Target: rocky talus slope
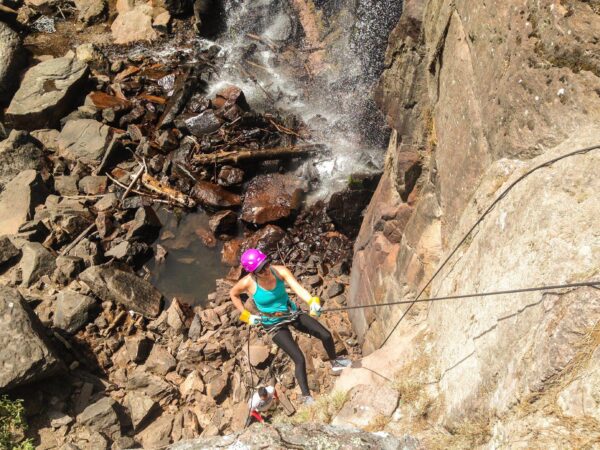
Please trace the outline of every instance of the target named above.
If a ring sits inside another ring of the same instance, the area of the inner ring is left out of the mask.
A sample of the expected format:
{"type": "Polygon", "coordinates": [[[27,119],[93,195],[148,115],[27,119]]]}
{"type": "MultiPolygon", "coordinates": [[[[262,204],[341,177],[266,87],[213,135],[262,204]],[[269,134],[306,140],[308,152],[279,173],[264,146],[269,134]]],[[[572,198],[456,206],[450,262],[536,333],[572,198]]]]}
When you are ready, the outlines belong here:
{"type": "MultiPolygon", "coordinates": [[[[389,39],[385,70],[378,89],[378,101],[394,131],[389,146],[384,175],[368,208],[355,248],[348,304],[370,304],[414,298],[443,260],[501,191],[529,169],[545,161],[580,148],[600,144],[600,87],[597,33],[600,22],[598,2],[507,1],[490,4],[442,0],[406,1],[402,18],[389,39]]],[[[388,377],[402,379],[403,429],[436,429],[449,437],[472,436],[471,443],[494,448],[593,448],[600,440],[600,399],[598,395],[600,290],[587,287],[549,292],[538,292],[414,305],[384,349],[377,350],[407,306],[353,311],[350,317],[368,356],[362,363],[388,377]]],[[[599,178],[600,151],[590,151],[540,169],[518,184],[476,229],[426,290],[424,296],[438,296],[593,280],[600,278],[599,178]]],[[[352,377],[368,382],[387,383],[381,377],[353,372],[352,377]]],[[[339,385],[349,387],[358,381],[345,377],[339,385]]]]}

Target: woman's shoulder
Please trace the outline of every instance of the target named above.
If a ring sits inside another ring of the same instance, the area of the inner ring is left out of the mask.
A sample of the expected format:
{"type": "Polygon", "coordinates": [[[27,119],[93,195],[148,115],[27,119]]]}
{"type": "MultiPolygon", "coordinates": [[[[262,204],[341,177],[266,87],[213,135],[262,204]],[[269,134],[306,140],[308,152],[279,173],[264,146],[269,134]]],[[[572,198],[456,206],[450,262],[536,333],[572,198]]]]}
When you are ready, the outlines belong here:
{"type": "Polygon", "coordinates": [[[276,274],[280,276],[284,276],[286,274],[290,273],[289,269],[284,265],[271,265],[271,267],[275,272],[276,274]]]}

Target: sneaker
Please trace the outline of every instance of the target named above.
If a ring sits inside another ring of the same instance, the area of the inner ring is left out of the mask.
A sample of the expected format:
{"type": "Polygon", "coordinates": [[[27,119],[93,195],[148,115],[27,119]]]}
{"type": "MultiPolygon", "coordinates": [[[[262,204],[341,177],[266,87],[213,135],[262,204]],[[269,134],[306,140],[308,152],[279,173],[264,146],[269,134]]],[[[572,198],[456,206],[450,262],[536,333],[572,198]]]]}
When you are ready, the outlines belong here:
{"type": "Polygon", "coordinates": [[[303,405],[308,406],[313,405],[315,402],[314,398],[312,396],[308,395],[309,396],[304,396],[302,400],[303,405]]]}
{"type": "Polygon", "coordinates": [[[340,357],[337,358],[331,362],[331,367],[333,372],[340,372],[344,369],[351,366],[352,362],[348,359],[340,357]]]}

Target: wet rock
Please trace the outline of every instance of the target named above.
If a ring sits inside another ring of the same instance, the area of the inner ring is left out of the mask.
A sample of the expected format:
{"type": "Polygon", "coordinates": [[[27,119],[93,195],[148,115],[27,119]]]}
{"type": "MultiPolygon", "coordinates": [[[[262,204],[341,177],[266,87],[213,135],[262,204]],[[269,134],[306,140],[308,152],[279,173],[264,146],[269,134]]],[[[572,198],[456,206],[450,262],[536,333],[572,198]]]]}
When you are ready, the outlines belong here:
{"type": "Polygon", "coordinates": [[[58,122],[70,109],[73,103],[80,94],[88,75],[88,69],[86,64],[72,57],[61,57],[42,62],[28,70],[6,113],[6,119],[14,128],[31,130],[42,128],[53,128],[58,122]]]}
{"type": "Polygon", "coordinates": [[[91,320],[91,315],[96,305],[96,301],[92,298],[74,291],[68,290],[63,290],[57,295],[56,302],[55,313],[53,318],[54,326],[69,333],[74,334],[91,320]]]}
{"type": "Polygon", "coordinates": [[[221,254],[221,261],[228,266],[235,267],[239,265],[239,260],[241,253],[241,249],[243,240],[239,239],[234,239],[224,243],[223,248],[221,254]]]}
{"type": "Polygon", "coordinates": [[[135,431],[140,429],[147,424],[148,420],[160,409],[158,403],[143,393],[137,392],[129,392],[125,398],[125,404],[130,413],[131,420],[135,431]]]}
{"type": "Polygon", "coordinates": [[[119,261],[123,262],[134,267],[140,267],[142,264],[152,257],[152,249],[148,244],[141,242],[122,241],[105,253],[105,257],[110,258],[114,258],[119,261]]]}
{"type": "Polygon", "coordinates": [[[79,12],[78,17],[79,20],[86,24],[92,24],[100,21],[104,19],[107,7],[107,0],[75,0],[75,6],[79,12]]]}
{"type": "Polygon", "coordinates": [[[4,22],[0,22],[0,98],[4,101],[9,99],[17,85],[17,72],[25,61],[22,56],[23,51],[20,36],[4,22]]]}
{"type": "Polygon", "coordinates": [[[113,438],[121,434],[121,426],[117,412],[118,405],[115,400],[109,397],[105,397],[90,405],[81,413],[77,417],[77,423],[84,426],[88,427],[93,430],[100,432],[109,437],[113,438]]]}
{"type": "Polygon", "coordinates": [[[0,188],[3,187],[16,176],[22,172],[29,169],[40,171],[48,167],[48,163],[45,159],[40,143],[27,132],[23,131],[12,130],[8,138],[0,143],[0,188]]]}
{"type": "Polygon", "coordinates": [[[209,226],[212,232],[216,235],[227,234],[231,234],[235,232],[235,228],[237,224],[237,215],[233,212],[228,210],[219,212],[212,216],[209,221],[209,226]]]}
{"type": "Polygon", "coordinates": [[[116,44],[125,44],[137,41],[151,41],[157,38],[159,34],[152,28],[153,12],[153,7],[149,4],[139,4],[132,9],[120,13],[111,26],[112,36],[116,44]]]}
{"type": "Polygon", "coordinates": [[[248,185],[242,209],[242,220],[255,224],[263,224],[286,218],[296,211],[301,205],[303,191],[301,182],[296,178],[290,175],[274,174],[269,174],[265,175],[260,175],[251,180],[248,185]]]}
{"type": "Polygon", "coordinates": [[[0,267],[15,259],[21,255],[21,250],[16,248],[9,238],[5,236],[0,236],[0,267]]]}
{"type": "Polygon", "coordinates": [[[217,242],[215,236],[210,231],[201,227],[194,230],[195,233],[205,246],[209,248],[213,248],[215,247],[217,242]]]}
{"type": "Polygon", "coordinates": [[[213,110],[209,109],[197,115],[184,120],[184,124],[189,133],[197,137],[199,137],[213,132],[219,129],[222,123],[220,119],[214,114],[213,110]]]}
{"type": "Polygon", "coordinates": [[[239,195],[230,192],[224,189],[220,186],[216,184],[204,181],[198,181],[190,194],[192,198],[205,207],[218,208],[227,208],[241,205],[241,199],[239,195]]]}
{"type": "Polygon", "coordinates": [[[79,194],[78,183],[79,177],[74,175],[65,175],[61,176],[54,177],[54,189],[59,195],[64,196],[75,196],[79,194]]]}
{"type": "Polygon", "coordinates": [[[281,242],[286,235],[285,231],[281,228],[275,225],[267,225],[259,230],[251,236],[245,240],[242,246],[242,250],[245,250],[249,248],[258,248],[262,251],[267,253],[272,253],[277,251],[277,244],[281,242]]]}
{"type": "Polygon", "coordinates": [[[131,361],[135,362],[136,364],[140,364],[144,362],[148,356],[152,347],[153,342],[145,336],[141,335],[133,335],[135,336],[125,337],[125,347],[128,355],[131,361]]]}
{"type": "Polygon", "coordinates": [[[244,171],[238,168],[230,166],[224,166],[220,169],[217,181],[219,185],[227,187],[237,185],[242,183],[244,176],[244,171]]]}
{"type": "Polygon", "coordinates": [[[173,356],[169,352],[166,348],[160,345],[154,345],[145,363],[146,368],[157,375],[163,376],[175,369],[177,362],[173,356]]]}
{"type": "Polygon", "coordinates": [[[228,86],[218,92],[214,100],[212,100],[213,105],[216,109],[220,109],[225,110],[232,106],[236,105],[244,111],[250,111],[250,107],[247,102],[244,94],[242,90],[235,86],[228,86]]]}
{"type": "Polygon", "coordinates": [[[338,426],[348,425],[360,428],[365,427],[372,423],[378,416],[391,417],[397,407],[399,399],[399,395],[397,391],[385,385],[378,386],[372,385],[359,385],[352,388],[344,405],[337,415],[334,418],[331,423],[338,426]]]}
{"type": "Polygon", "coordinates": [[[127,239],[153,240],[157,238],[162,225],[153,208],[149,206],[143,206],[138,209],[132,222],[128,223],[129,229],[127,235],[127,239]]]}
{"type": "Polygon", "coordinates": [[[110,128],[102,123],[92,119],[79,119],[68,121],[65,125],[59,136],[58,142],[60,155],[72,161],[81,160],[85,163],[93,163],[101,160],[110,142],[110,128]]]}
{"type": "Polygon", "coordinates": [[[171,442],[171,433],[173,426],[174,416],[169,414],[163,414],[162,416],[146,427],[143,431],[136,435],[136,439],[141,443],[144,448],[162,448],[171,442]]]}
{"type": "Polygon", "coordinates": [[[56,263],[56,268],[52,276],[52,279],[59,284],[66,285],[72,281],[85,269],[85,265],[83,259],[77,256],[65,255],[57,256],[56,263]]]}
{"type": "Polygon", "coordinates": [[[61,368],[61,363],[47,344],[45,336],[45,330],[37,317],[20,295],[17,290],[0,285],[0,392],[53,375],[61,368]]]}
{"type": "Polygon", "coordinates": [[[152,317],[156,317],[160,312],[162,301],[162,294],[150,283],[138,277],[134,274],[120,269],[113,265],[107,265],[105,266],[94,266],[87,269],[80,275],[80,279],[87,284],[95,295],[104,300],[109,300],[121,304],[130,310],[136,311],[145,316],[152,317]]]}
{"type": "Polygon", "coordinates": [[[39,280],[42,276],[46,275],[51,276],[56,267],[55,257],[41,244],[36,242],[29,242],[22,247],[23,255],[18,265],[22,275],[22,283],[25,287],[29,287],[39,280]]]}
{"type": "Polygon", "coordinates": [[[88,195],[96,195],[105,193],[107,188],[108,180],[107,176],[91,176],[91,175],[82,178],[79,182],[79,188],[82,193],[88,195]]]}

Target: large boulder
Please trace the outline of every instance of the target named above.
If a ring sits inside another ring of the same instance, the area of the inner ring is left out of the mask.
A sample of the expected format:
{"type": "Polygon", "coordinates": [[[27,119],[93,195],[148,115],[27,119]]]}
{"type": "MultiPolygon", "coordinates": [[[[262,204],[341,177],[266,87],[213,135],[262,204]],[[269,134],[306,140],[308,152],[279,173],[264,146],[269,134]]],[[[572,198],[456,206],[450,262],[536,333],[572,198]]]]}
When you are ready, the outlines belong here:
{"type": "Polygon", "coordinates": [[[0,143],[0,187],[2,187],[22,171],[32,169],[40,171],[48,166],[47,162],[44,158],[44,153],[39,142],[26,131],[21,131],[13,130],[10,134],[8,138],[0,143]]]}
{"type": "Polygon", "coordinates": [[[78,119],[67,122],[62,130],[58,139],[59,155],[74,161],[80,159],[85,163],[90,163],[100,161],[104,154],[111,140],[110,128],[102,123],[92,119],[78,119]]]}
{"type": "Polygon", "coordinates": [[[81,413],[77,417],[77,423],[81,425],[86,426],[111,438],[120,436],[121,426],[117,411],[118,405],[115,400],[109,397],[105,397],[90,405],[81,413]]]}
{"type": "Polygon", "coordinates": [[[55,312],[53,318],[54,326],[69,333],[75,333],[85,325],[91,318],[91,314],[96,304],[95,300],[90,297],[71,290],[61,291],[57,296],[55,312]]]}
{"type": "Polygon", "coordinates": [[[39,320],[18,292],[14,289],[0,285],[0,391],[4,391],[21,385],[53,375],[61,368],[61,363],[46,342],[44,329],[39,320]]]}
{"type": "Polygon", "coordinates": [[[88,68],[86,64],[73,57],[62,57],[48,60],[40,63],[27,71],[19,89],[13,98],[6,112],[6,119],[14,128],[31,130],[48,127],[52,128],[57,125],[59,121],[71,108],[74,102],[81,94],[88,76],[88,68]]]}
{"type": "Polygon", "coordinates": [[[37,242],[27,242],[22,248],[22,257],[19,263],[19,267],[21,271],[22,283],[25,287],[29,287],[38,281],[43,275],[51,276],[54,272],[56,268],[56,258],[41,244],[37,242]]]}
{"type": "Polygon", "coordinates": [[[43,204],[48,194],[48,191],[40,175],[34,170],[25,170],[18,175],[6,185],[5,189],[0,195],[0,235],[17,233],[21,225],[33,218],[34,212],[34,208],[38,205],[43,204]]]}
{"type": "Polygon", "coordinates": [[[289,175],[275,174],[268,174],[255,177],[248,185],[242,209],[242,220],[255,224],[263,224],[286,218],[294,212],[300,207],[303,194],[303,187],[301,182],[296,178],[289,175]]]}
{"type": "Polygon", "coordinates": [[[21,47],[21,40],[18,34],[3,22],[0,22],[0,102],[4,104],[4,101],[9,99],[14,90],[17,79],[17,72],[23,61],[22,55],[23,51],[21,47]]]}
{"type": "Polygon", "coordinates": [[[80,274],[79,278],[88,285],[94,294],[102,300],[109,300],[121,304],[128,309],[149,317],[156,317],[160,313],[162,302],[162,294],[149,282],[128,271],[122,270],[115,265],[105,265],[103,266],[92,266],[80,274]]]}

